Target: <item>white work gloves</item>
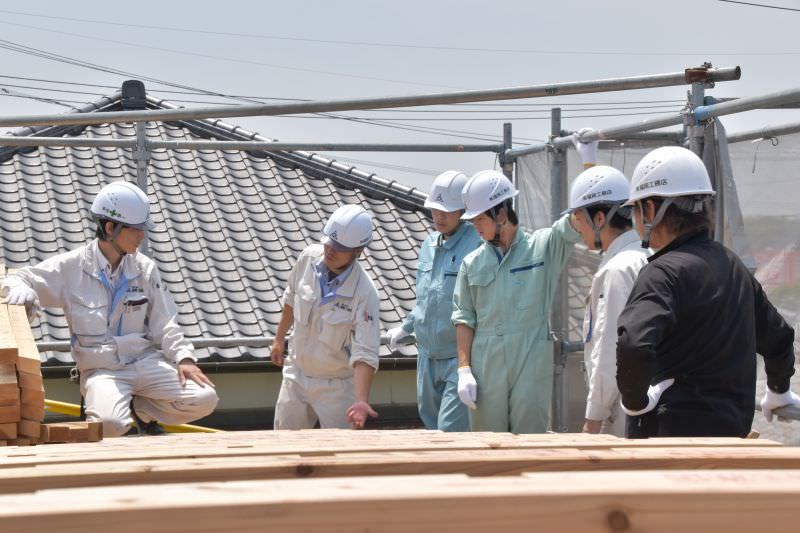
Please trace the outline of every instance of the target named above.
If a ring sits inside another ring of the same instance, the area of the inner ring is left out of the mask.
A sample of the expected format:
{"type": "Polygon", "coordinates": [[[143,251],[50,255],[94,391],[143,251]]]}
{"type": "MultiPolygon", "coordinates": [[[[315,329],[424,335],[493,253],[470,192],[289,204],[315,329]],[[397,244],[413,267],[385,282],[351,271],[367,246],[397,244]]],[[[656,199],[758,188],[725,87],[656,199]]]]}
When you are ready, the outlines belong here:
{"type": "Polygon", "coordinates": [[[636,411],[626,408],[624,404],[621,404],[623,411],[630,416],[638,416],[651,411],[655,408],[659,401],[662,394],[674,383],[675,379],[672,378],[662,381],[655,385],[651,385],[648,389],[647,395],[648,399],[648,403],[645,408],[636,411]]]}
{"type": "Polygon", "coordinates": [[[581,140],[584,135],[593,134],[596,132],[591,128],[581,128],[571,136],[572,142],[585,168],[596,165],[599,140],[585,142],[581,140]]]}
{"type": "Polygon", "coordinates": [[[789,390],[783,393],[778,393],[771,390],[767,386],[765,394],[760,403],[762,413],[768,422],[771,422],[773,417],[773,411],[781,407],[790,406],[800,406],[800,396],[789,390]]]}
{"type": "Polygon", "coordinates": [[[9,289],[5,298],[5,303],[9,305],[21,305],[25,306],[30,321],[39,311],[39,303],[37,293],[25,284],[15,284],[9,289]]]}
{"type": "Polygon", "coordinates": [[[477,393],[477,383],[473,375],[469,366],[458,367],[458,394],[461,401],[468,407],[474,410],[478,407],[476,405],[477,393]]]}
{"type": "Polygon", "coordinates": [[[401,327],[397,327],[387,330],[388,342],[388,346],[390,351],[394,352],[398,349],[400,341],[405,338],[411,336],[408,332],[401,327]]]}

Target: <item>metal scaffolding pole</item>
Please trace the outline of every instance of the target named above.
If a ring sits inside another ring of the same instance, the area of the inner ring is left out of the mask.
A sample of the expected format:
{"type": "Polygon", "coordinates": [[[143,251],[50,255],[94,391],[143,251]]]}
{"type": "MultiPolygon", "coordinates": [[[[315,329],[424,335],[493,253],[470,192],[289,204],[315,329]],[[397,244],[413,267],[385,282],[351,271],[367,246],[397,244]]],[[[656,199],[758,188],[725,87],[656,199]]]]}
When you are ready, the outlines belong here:
{"type": "MultiPolygon", "coordinates": [[[[687,122],[688,131],[689,149],[702,158],[703,154],[704,136],[704,125],[698,122],[692,123],[690,115],[687,115],[688,123],[687,122]]],[[[704,105],[705,91],[705,83],[697,82],[692,84],[688,100],[688,108],[692,110],[704,105]]]]}
{"type": "MultiPolygon", "coordinates": [[[[136,133],[136,138],[135,145],[133,149],[133,157],[136,162],[137,185],[147,196],[148,185],[147,174],[147,170],[150,154],[146,132],[146,122],[137,122],[135,127],[136,133]]],[[[140,250],[144,255],[148,255],[149,241],[149,236],[146,235],[140,246],[140,250]]]]}
{"type": "Polygon", "coordinates": [[[769,126],[755,130],[749,130],[733,134],[726,136],[729,144],[753,140],[773,138],[796,133],[800,133],[800,122],[795,122],[774,126],[769,126]]]}
{"type": "Polygon", "coordinates": [[[742,75],[739,66],[723,68],[691,68],[681,72],[651,75],[504,88],[402,96],[306,102],[286,104],[266,104],[231,106],[214,106],[172,109],[123,111],[96,113],[79,113],[48,115],[24,115],[0,118],[0,126],[73,125],[132,123],[139,121],[176,121],[209,118],[222,118],[252,116],[270,116],[360,110],[379,109],[532,98],[650,88],[680,85],[701,81],[710,82],[738,80],[742,75]]]}
{"type": "MultiPolygon", "coordinates": [[[[568,428],[568,412],[567,361],[567,353],[564,343],[567,339],[567,319],[568,299],[566,283],[567,277],[566,268],[562,270],[557,290],[554,296],[551,314],[551,329],[555,335],[554,350],[554,373],[552,411],[552,430],[558,432],[566,432],[568,428]]],[[[550,180],[551,206],[551,221],[556,222],[566,205],[567,166],[566,151],[562,148],[553,147],[550,180]]],[[[557,137],[561,135],[561,108],[552,108],[551,113],[551,137],[557,137]]]]}
{"type": "MultiPolygon", "coordinates": [[[[697,121],[702,121],[712,118],[751,110],[768,108],[772,106],[796,102],[800,102],[800,88],[796,88],[755,97],[738,99],[717,104],[699,106],[693,110],[689,110],[658,119],[643,120],[635,123],[598,130],[593,135],[583,135],[582,139],[588,141],[599,139],[614,139],[621,136],[683,124],[688,116],[697,121]]],[[[506,156],[514,158],[554,148],[563,148],[571,146],[571,138],[567,136],[562,136],[545,143],[539,143],[506,152],[506,156]]]]}
{"type": "MultiPolygon", "coordinates": [[[[503,153],[507,147],[502,143],[447,144],[437,143],[423,144],[335,143],[304,143],[249,141],[171,141],[147,140],[146,144],[150,151],[154,149],[183,150],[239,150],[273,152],[305,150],[318,152],[333,151],[402,152],[486,152],[503,153]]],[[[0,136],[0,146],[25,146],[104,147],[111,147],[136,149],[138,140],[113,138],[53,137],[30,137],[0,136]]]]}

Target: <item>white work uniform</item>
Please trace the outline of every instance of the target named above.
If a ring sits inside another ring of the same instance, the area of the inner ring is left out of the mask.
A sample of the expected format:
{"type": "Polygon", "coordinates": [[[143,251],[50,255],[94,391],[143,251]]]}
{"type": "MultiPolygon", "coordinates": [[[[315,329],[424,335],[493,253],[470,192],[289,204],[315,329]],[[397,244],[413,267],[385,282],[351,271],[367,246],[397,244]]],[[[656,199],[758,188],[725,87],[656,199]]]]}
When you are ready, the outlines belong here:
{"type": "Polygon", "coordinates": [[[379,308],[378,293],[371,279],[356,260],[336,290],[335,296],[321,303],[320,271],[324,266],[324,246],[313,244],[304,250],[292,270],[283,297],[283,304],[293,307],[294,331],[290,344],[290,352],[284,361],[282,385],[276,405],[274,429],[312,429],[318,420],[322,428],[349,428],[346,411],[355,402],[354,365],[360,361],[377,370],[379,363],[378,354],[380,343],[379,308]]]}
{"type": "Polygon", "coordinates": [[[4,294],[16,284],[24,284],[33,289],[43,307],[63,308],[71,336],[71,353],[81,374],[81,391],[85,400],[87,419],[102,419],[104,436],[111,437],[123,435],[133,423],[129,405],[133,395],[137,415],[144,421],[156,420],[168,424],[182,424],[204,417],[213,411],[219,399],[211,386],[201,387],[190,380],[181,388],[175,365],[183,359],[196,360],[192,344],[185,339],[176,319],[176,307],[152,260],[139,253],[124,256],[113,273],[95,240],[85,246],[48,259],[37,265],[23,268],[6,278],[2,290],[4,294]]]}
{"type": "Polygon", "coordinates": [[[583,330],[584,342],[584,359],[588,392],[585,419],[603,421],[601,432],[625,437],[625,416],[620,406],[620,395],[616,382],[617,323],[640,270],[647,262],[650,251],[641,247],[641,238],[632,230],[620,235],[610,244],[593,279],[584,318],[583,330]]]}

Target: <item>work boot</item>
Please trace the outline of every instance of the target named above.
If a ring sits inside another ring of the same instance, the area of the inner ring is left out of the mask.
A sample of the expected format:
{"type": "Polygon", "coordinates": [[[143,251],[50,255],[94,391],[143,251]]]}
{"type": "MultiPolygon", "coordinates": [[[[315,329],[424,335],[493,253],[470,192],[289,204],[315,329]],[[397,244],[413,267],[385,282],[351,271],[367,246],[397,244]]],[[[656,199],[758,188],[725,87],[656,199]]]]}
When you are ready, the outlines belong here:
{"type": "Polygon", "coordinates": [[[130,406],[131,412],[137,427],[138,435],[149,435],[153,436],[158,435],[162,435],[166,433],[164,429],[160,426],[156,420],[153,420],[149,422],[144,422],[137,414],[134,408],[134,403],[131,399],[130,406]]]}

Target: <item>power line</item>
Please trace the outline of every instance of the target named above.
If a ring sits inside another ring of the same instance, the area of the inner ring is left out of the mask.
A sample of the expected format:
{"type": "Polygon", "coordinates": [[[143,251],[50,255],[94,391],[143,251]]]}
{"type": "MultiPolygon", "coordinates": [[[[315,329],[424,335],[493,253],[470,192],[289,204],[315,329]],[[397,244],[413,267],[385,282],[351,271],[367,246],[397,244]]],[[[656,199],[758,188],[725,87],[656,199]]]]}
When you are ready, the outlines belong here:
{"type": "Polygon", "coordinates": [[[718,0],[721,2],[751,6],[758,7],[796,12],[800,12],[800,9],[780,6],[762,4],[747,2],[731,0],[718,0]]]}
{"type": "Polygon", "coordinates": [[[112,39],[90,36],[35,26],[10,22],[0,19],[0,24],[8,25],[85,39],[95,41],[105,42],[138,48],[202,58],[252,65],[263,66],[271,68],[330,76],[335,76],[372,81],[376,81],[411,85],[452,89],[458,89],[459,87],[429,83],[425,83],[402,80],[350,74],[269,63],[257,61],[198,53],[153,46],[112,39]]]}
{"type": "Polygon", "coordinates": [[[601,51],[595,49],[579,50],[557,50],[506,48],[487,48],[433,45],[425,45],[368,41],[358,41],[308,38],[288,36],[205,30],[168,26],[162,26],[115,22],[106,20],[86,19],[49,15],[45,15],[9,10],[0,10],[4,14],[46,19],[152,30],[222,36],[309,43],[405,49],[469,52],[504,53],[550,55],[600,55],[623,56],[701,56],[705,57],[709,55],[728,56],[798,55],[800,52],[720,52],[708,51],[704,52],[688,51],[654,52],[636,52],[623,50],[601,51]]]}

